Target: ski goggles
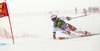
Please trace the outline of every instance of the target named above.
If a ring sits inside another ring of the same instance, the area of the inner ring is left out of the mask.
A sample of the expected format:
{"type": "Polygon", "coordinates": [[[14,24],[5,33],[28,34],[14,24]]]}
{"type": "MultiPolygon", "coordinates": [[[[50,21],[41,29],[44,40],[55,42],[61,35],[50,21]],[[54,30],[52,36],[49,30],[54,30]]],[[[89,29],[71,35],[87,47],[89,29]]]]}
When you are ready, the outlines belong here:
{"type": "Polygon", "coordinates": [[[53,21],[54,21],[57,19],[55,18],[50,19],[53,21]]]}

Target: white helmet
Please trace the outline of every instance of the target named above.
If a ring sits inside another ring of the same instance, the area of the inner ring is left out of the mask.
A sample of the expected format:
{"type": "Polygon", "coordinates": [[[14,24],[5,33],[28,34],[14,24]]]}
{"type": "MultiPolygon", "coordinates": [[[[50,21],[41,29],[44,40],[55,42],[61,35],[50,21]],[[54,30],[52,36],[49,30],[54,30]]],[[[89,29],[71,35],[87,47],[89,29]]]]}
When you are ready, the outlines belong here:
{"type": "Polygon", "coordinates": [[[53,14],[52,16],[51,14],[51,20],[53,20],[57,19],[57,15],[53,14]]]}

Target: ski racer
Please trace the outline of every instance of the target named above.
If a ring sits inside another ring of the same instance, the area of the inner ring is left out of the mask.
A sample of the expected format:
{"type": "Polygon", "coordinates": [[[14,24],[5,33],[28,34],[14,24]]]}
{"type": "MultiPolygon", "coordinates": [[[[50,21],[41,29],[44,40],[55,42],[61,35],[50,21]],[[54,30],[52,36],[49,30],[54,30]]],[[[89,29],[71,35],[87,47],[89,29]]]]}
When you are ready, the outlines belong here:
{"type": "Polygon", "coordinates": [[[70,24],[65,22],[66,21],[63,21],[67,19],[68,21],[71,20],[71,17],[67,17],[63,16],[58,18],[58,16],[54,14],[52,16],[51,14],[51,19],[54,23],[53,24],[53,38],[56,39],[56,31],[59,31],[57,30],[61,31],[61,33],[69,35],[71,35],[71,31],[75,32],[76,33],[80,33],[84,35],[87,35],[91,33],[87,31],[83,31],[79,30],[75,27],[70,24]]]}

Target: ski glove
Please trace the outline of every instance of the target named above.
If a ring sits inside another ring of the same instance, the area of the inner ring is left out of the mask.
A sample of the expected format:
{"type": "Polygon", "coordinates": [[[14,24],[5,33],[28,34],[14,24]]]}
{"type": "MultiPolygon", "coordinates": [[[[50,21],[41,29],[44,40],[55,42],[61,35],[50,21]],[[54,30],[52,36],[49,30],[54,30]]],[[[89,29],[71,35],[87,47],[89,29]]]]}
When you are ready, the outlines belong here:
{"type": "Polygon", "coordinates": [[[53,38],[56,39],[56,32],[53,32],[53,38]]]}
{"type": "Polygon", "coordinates": [[[68,21],[71,20],[71,17],[66,17],[68,21]]]}

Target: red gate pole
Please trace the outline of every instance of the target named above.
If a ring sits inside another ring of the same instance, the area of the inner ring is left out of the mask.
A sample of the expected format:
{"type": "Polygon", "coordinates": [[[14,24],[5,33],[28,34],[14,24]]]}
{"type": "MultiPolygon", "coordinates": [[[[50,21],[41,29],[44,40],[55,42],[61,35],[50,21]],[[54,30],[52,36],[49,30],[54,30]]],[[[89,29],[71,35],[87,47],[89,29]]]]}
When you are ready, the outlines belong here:
{"type": "Polygon", "coordinates": [[[12,28],[11,23],[10,16],[8,16],[10,26],[12,38],[13,44],[15,44],[14,39],[12,28]]]}
{"type": "MultiPolygon", "coordinates": [[[[15,44],[14,39],[13,33],[12,29],[11,22],[8,10],[8,8],[5,9],[7,9],[8,17],[9,22],[10,26],[11,33],[12,37],[13,44],[15,44]]],[[[7,1],[5,0],[4,0],[5,2],[7,1]]],[[[7,3],[6,6],[7,8],[7,3]]]]}

